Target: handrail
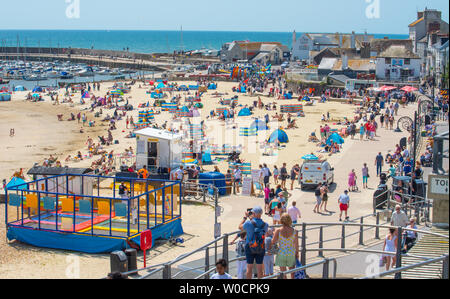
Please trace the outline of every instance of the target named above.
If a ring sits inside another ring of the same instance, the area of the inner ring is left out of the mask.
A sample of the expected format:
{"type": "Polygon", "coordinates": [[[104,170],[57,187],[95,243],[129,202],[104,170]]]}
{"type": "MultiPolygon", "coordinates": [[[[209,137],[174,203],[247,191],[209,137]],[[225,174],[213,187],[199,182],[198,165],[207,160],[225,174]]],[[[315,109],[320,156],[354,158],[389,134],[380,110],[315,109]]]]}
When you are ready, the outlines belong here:
{"type": "MultiPolygon", "coordinates": [[[[412,265],[405,266],[395,269],[390,270],[379,274],[367,276],[359,279],[373,279],[386,276],[392,274],[394,274],[402,272],[407,270],[416,268],[430,264],[436,263],[441,261],[445,261],[448,263],[448,261],[449,255],[445,255],[440,257],[427,260],[427,261],[422,262],[412,265]]],[[[446,274],[447,276],[442,278],[448,279],[448,274],[449,273],[443,273],[444,277],[446,274]]],[[[448,270],[448,264],[447,265],[447,272],[448,270]]]]}

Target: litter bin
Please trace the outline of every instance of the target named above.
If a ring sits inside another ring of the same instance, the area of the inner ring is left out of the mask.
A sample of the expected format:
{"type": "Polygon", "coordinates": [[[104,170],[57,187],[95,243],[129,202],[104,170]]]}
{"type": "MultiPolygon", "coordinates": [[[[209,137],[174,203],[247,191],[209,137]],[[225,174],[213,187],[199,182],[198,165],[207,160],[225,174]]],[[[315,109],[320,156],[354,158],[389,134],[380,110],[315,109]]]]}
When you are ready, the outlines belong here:
{"type": "Polygon", "coordinates": [[[386,184],[380,184],[377,189],[378,190],[375,190],[373,197],[373,202],[374,210],[379,209],[383,209],[388,198],[388,192],[385,192],[389,189],[388,188],[386,184]]]}
{"type": "Polygon", "coordinates": [[[115,251],[110,254],[111,273],[118,272],[119,272],[123,273],[128,271],[128,259],[126,254],[122,251],[115,251]]]}
{"type": "Polygon", "coordinates": [[[125,250],[125,253],[127,257],[128,267],[128,271],[132,271],[137,270],[137,250],[132,248],[125,250]]]}

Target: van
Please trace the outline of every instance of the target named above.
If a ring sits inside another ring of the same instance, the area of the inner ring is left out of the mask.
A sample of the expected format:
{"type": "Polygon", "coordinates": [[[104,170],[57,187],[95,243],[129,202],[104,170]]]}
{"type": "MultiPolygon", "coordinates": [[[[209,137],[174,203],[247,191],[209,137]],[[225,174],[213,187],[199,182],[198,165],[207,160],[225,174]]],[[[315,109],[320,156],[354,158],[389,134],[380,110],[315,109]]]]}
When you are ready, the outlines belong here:
{"type": "Polygon", "coordinates": [[[320,184],[318,183],[326,184],[330,185],[334,183],[334,170],[331,166],[327,161],[306,161],[302,166],[300,172],[299,179],[299,183],[303,191],[307,187],[316,188],[320,184]]]}

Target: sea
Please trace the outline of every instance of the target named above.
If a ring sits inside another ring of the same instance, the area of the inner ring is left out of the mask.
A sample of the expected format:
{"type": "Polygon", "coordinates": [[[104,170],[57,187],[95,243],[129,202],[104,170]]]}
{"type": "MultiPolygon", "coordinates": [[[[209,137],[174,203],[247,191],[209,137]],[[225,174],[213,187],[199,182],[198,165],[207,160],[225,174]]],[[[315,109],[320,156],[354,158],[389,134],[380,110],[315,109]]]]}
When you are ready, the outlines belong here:
{"type": "MultiPolygon", "coordinates": [[[[124,31],[93,30],[89,31],[65,30],[0,30],[0,47],[26,47],[87,48],[122,51],[127,49],[131,52],[144,53],[169,53],[182,50],[187,51],[204,49],[202,48],[220,50],[224,43],[241,40],[247,40],[257,42],[270,41],[279,42],[291,48],[293,32],[249,32],[217,31],[124,31]]],[[[375,38],[407,39],[409,35],[387,34],[374,34],[375,38]]],[[[298,37],[302,33],[297,33],[298,37]]]]}

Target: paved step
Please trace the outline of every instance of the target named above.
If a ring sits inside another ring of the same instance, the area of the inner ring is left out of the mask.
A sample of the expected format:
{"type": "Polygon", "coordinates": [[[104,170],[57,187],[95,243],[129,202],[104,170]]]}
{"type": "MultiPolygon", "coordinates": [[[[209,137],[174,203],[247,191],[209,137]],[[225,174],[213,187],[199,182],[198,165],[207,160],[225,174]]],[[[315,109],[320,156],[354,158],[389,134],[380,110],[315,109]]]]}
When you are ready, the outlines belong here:
{"type": "MultiPolygon", "coordinates": [[[[448,238],[441,237],[432,235],[422,234],[416,244],[407,254],[429,258],[434,258],[442,256],[449,253],[448,238]]],[[[402,279],[442,279],[442,270],[443,262],[436,263],[430,264],[415,268],[402,272],[402,279]]],[[[412,257],[402,257],[402,266],[414,265],[424,260],[423,259],[412,257]]],[[[429,231],[448,236],[450,231],[434,227],[429,231]]],[[[390,278],[394,278],[394,274],[387,277],[390,278]]]]}

